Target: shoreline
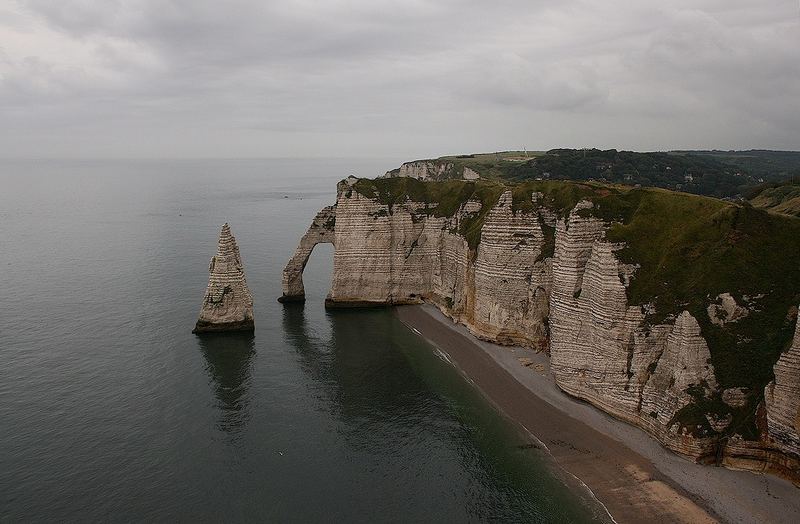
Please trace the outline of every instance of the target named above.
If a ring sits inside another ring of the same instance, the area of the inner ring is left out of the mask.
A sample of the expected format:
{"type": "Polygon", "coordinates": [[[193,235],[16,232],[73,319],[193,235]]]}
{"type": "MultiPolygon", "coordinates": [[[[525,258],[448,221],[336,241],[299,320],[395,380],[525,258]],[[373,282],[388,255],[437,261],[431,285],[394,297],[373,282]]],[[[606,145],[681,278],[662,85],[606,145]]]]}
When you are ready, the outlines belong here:
{"type": "Polygon", "coordinates": [[[789,482],[777,477],[696,464],[666,449],[641,429],[616,419],[583,401],[569,396],[557,387],[549,371],[549,359],[545,354],[522,348],[497,345],[477,339],[462,325],[455,323],[431,304],[398,307],[393,310],[401,321],[447,356],[453,366],[508,418],[541,443],[561,469],[584,485],[617,522],[800,522],[800,491],[789,482]]]}

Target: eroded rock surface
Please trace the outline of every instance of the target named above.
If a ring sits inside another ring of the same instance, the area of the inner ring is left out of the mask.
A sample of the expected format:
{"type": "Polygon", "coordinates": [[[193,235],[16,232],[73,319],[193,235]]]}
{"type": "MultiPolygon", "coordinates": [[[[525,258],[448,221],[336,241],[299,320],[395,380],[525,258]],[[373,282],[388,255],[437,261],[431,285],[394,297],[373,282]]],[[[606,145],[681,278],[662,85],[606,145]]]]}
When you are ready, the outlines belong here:
{"type": "Polygon", "coordinates": [[[211,260],[209,268],[210,277],[198,320],[193,333],[232,331],[252,331],[254,327],[253,300],[247,285],[243,266],[238,246],[227,222],[222,228],[219,238],[217,252],[211,260]]]}
{"type": "Polygon", "coordinates": [[[447,173],[453,166],[449,163],[442,163],[430,160],[426,161],[415,161],[403,163],[399,169],[385,173],[387,177],[397,176],[398,177],[408,177],[420,180],[435,180],[445,178],[447,173]]]}
{"type": "MultiPolygon", "coordinates": [[[[740,468],[772,471],[800,480],[798,421],[800,405],[800,333],[775,366],[775,382],[767,387],[765,404],[767,427],[760,437],[751,413],[759,400],[751,389],[739,387],[720,388],[702,325],[723,328],[748,316],[750,310],[737,303],[729,292],[709,299],[697,317],[684,308],[652,322],[653,304],[629,303],[628,289],[640,266],[621,262],[618,254],[626,245],[606,240],[611,223],[594,215],[594,204],[586,199],[567,210],[548,207],[538,192],[516,209],[511,191],[502,192],[494,203],[469,198],[441,217],[434,202],[383,196],[357,190],[354,178],[339,183],[336,205],[319,213],[284,272],[284,296],[302,296],[302,269],[314,244],[324,240],[335,245],[332,287],[326,303],[330,308],[431,302],[455,321],[464,324],[477,337],[500,343],[549,351],[553,376],[561,389],[643,429],[667,447],[692,459],[740,468]],[[747,412],[752,430],[746,438],[736,427],[747,412]],[[475,223],[481,225],[479,242],[473,237],[475,223]]],[[[425,179],[424,167],[415,166],[406,175],[425,179]]],[[[757,298],[742,297],[748,306],[757,298]]]]}
{"type": "MultiPolygon", "coordinates": [[[[602,220],[573,213],[558,225],[553,270],[553,287],[550,295],[551,369],[560,388],[572,395],[584,399],[617,417],[645,428],[667,447],[687,455],[699,457],[712,452],[711,443],[695,438],[682,438],[682,430],[675,419],[678,412],[693,400],[685,390],[694,385],[705,391],[716,387],[710,355],[695,318],[684,310],[673,324],[646,325],[642,306],[628,306],[625,284],[626,276],[631,269],[620,263],[614,253],[622,246],[602,241],[606,227],[602,220]]],[[[575,210],[588,208],[590,203],[580,203],[575,210]]]]}
{"type": "Polygon", "coordinates": [[[282,295],[278,300],[282,302],[304,301],[305,297],[302,274],[314,247],[320,243],[334,243],[334,236],[336,217],[336,206],[327,206],[316,215],[307,231],[302,238],[293,256],[284,269],[282,275],[282,295]]]}
{"type": "Polygon", "coordinates": [[[729,293],[722,293],[717,298],[717,302],[710,304],[707,309],[708,314],[711,322],[717,325],[722,326],[729,322],[735,322],[742,318],[746,317],[749,313],[748,309],[738,304],[733,296],[729,293]]]}
{"type": "Polygon", "coordinates": [[[798,317],[793,343],[789,349],[781,355],[774,368],[775,380],[766,387],[765,396],[768,429],[770,437],[778,448],[789,453],[800,454],[800,317],[798,317]]]}
{"type": "Polygon", "coordinates": [[[502,343],[544,347],[546,343],[546,319],[548,312],[548,294],[552,280],[550,264],[541,256],[545,240],[538,213],[512,212],[512,193],[506,190],[488,214],[481,231],[481,240],[474,263],[474,305],[471,323],[473,329],[485,337],[502,343]]]}
{"type": "Polygon", "coordinates": [[[476,171],[466,166],[457,166],[451,162],[439,160],[418,160],[404,163],[398,168],[387,172],[384,176],[387,178],[400,177],[406,177],[424,181],[452,179],[477,180],[481,178],[480,174],[476,171]]]}

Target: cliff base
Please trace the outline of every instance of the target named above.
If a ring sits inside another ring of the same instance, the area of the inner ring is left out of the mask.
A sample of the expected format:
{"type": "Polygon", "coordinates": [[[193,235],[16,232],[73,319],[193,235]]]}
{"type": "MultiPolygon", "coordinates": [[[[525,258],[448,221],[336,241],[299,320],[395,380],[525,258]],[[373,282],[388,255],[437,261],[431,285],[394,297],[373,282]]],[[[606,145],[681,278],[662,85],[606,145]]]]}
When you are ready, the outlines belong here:
{"type": "Polygon", "coordinates": [[[202,321],[198,321],[195,327],[191,332],[195,334],[229,332],[254,332],[254,324],[253,320],[245,320],[243,321],[225,322],[221,323],[202,321]]]}
{"type": "Polygon", "coordinates": [[[306,299],[304,293],[299,295],[283,295],[277,299],[278,302],[283,303],[304,303],[306,299]]]}

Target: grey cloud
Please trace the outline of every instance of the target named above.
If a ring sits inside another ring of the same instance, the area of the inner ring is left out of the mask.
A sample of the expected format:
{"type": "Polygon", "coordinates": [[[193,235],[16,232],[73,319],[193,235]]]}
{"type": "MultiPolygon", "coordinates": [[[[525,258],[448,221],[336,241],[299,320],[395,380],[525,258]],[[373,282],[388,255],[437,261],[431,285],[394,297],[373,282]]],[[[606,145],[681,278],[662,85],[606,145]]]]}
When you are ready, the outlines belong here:
{"type": "Polygon", "coordinates": [[[7,124],[0,135],[0,154],[167,156],[198,155],[284,156],[303,153],[308,139],[318,140],[317,155],[360,154],[415,157],[476,149],[586,145],[640,149],[680,147],[765,147],[800,148],[800,109],[795,100],[800,88],[800,10],[794,0],[764,2],[708,0],[657,2],[522,1],[424,0],[407,1],[361,0],[310,1],[112,0],[17,1],[0,13],[0,116],[7,124]]]}

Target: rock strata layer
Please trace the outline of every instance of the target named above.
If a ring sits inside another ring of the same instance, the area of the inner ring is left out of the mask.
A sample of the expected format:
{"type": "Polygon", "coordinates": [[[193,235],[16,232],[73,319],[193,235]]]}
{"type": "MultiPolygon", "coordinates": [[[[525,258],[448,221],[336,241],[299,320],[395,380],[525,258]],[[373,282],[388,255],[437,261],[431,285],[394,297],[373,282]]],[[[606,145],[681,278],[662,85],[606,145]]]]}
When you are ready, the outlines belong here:
{"type": "MultiPolygon", "coordinates": [[[[506,190],[492,203],[469,198],[447,213],[437,213],[436,203],[404,197],[398,198],[358,190],[356,178],[339,183],[336,204],[319,212],[283,273],[283,300],[303,299],[302,270],[316,242],[334,243],[334,269],[327,307],[431,303],[455,321],[464,324],[475,336],[495,342],[549,351],[555,381],[562,390],[647,431],[664,446],[697,461],[777,473],[800,481],[800,327],[790,348],[775,365],[775,381],[767,387],[761,411],[766,413],[761,435],[743,435],[728,427],[760,401],[745,387],[720,387],[702,322],[721,328],[746,318],[749,313],[727,293],[708,299],[701,319],[685,309],[655,323],[648,317],[652,305],[629,302],[628,289],[639,266],[622,262],[617,254],[626,245],[606,240],[611,223],[592,214],[594,204],[584,199],[570,209],[553,209],[538,192],[516,208],[512,191],[506,190]],[[480,227],[479,241],[469,238],[475,223],[480,227]]],[[[404,167],[404,176],[431,178],[427,166],[404,167]]]]}
{"type": "Polygon", "coordinates": [[[401,177],[413,178],[424,181],[454,179],[473,180],[477,180],[481,178],[480,174],[476,171],[466,166],[456,166],[454,163],[440,160],[420,160],[403,163],[399,168],[386,172],[384,177],[388,178],[401,177]]]}
{"type": "Polygon", "coordinates": [[[800,317],[798,317],[793,342],[789,350],[782,354],[774,368],[775,378],[766,388],[765,397],[768,433],[777,448],[785,452],[796,452],[800,447],[800,317]]]}
{"type": "Polygon", "coordinates": [[[209,281],[198,320],[192,333],[222,332],[227,331],[254,331],[253,299],[247,285],[243,266],[238,246],[227,222],[222,228],[219,238],[217,252],[211,260],[209,268],[209,281]]]}
{"type": "Polygon", "coordinates": [[[279,302],[304,301],[305,297],[302,274],[314,247],[320,243],[334,243],[334,228],[336,220],[336,206],[328,206],[318,213],[307,231],[302,238],[292,258],[283,270],[282,277],[282,283],[283,295],[279,298],[279,302]]]}

